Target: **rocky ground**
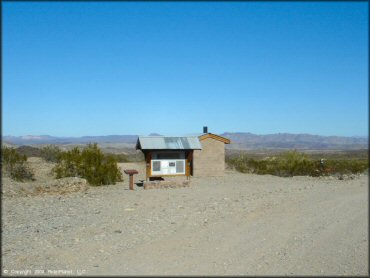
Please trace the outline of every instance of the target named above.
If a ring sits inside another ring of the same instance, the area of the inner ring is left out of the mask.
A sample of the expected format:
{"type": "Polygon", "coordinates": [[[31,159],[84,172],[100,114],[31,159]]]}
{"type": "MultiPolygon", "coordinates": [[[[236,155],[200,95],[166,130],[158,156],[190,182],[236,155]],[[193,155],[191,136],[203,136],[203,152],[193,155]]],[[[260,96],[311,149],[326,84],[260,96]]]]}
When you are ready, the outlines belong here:
{"type": "MultiPolygon", "coordinates": [[[[83,181],[76,182],[81,186],[59,195],[55,190],[40,190],[36,192],[32,188],[46,184],[51,188],[57,188],[55,180],[48,173],[52,166],[34,158],[33,165],[37,172],[36,181],[24,184],[16,183],[3,178],[2,216],[2,275],[38,274],[43,274],[83,275],[368,275],[368,176],[364,175],[350,179],[300,177],[286,178],[237,173],[228,169],[224,178],[191,178],[190,187],[146,190],[136,185],[134,191],[129,191],[127,175],[124,182],[108,186],[84,188],[83,181]],[[17,194],[23,188],[36,194],[17,194]]],[[[143,164],[121,163],[121,169],[138,169],[140,174],[135,177],[136,181],[143,179],[143,164]]],[[[74,183],[67,180],[63,184],[74,183]]],[[[65,184],[60,188],[69,188],[65,184]]]]}

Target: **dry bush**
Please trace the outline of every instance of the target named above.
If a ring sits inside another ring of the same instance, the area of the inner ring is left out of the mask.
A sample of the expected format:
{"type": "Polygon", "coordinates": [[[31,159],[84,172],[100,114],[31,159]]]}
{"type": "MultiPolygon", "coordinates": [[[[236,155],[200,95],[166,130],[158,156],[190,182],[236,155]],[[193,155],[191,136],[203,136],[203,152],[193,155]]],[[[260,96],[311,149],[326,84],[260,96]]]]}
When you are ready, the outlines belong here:
{"type": "Polygon", "coordinates": [[[4,174],[10,176],[14,180],[18,181],[22,181],[33,180],[34,174],[30,168],[27,163],[27,156],[19,154],[15,148],[2,147],[1,152],[2,152],[1,159],[1,163],[2,171],[4,171],[4,174]]]}
{"type": "Polygon", "coordinates": [[[61,156],[61,154],[62,152],[60,148],[54,145],[48,145],[43,147],[42,146],[40,155],[45,161],[50,162],[58,162],[61,156]]]}
{"type": "Polygon", "coordinates": [[[114,184],[119,181],[122,181],[122,174],[118,168],[117,161],[113,155],[107,154],[103,154],[96,144],[90,144],[81,151],[76,147],[69,151],[61,152],[59,160],[57,164],[53,169],[56,178],[69,177],[79,177],[84,178],[92,185],[101,185],[114,184]]]}
{"type": "Polygon", "coordinates": [[[291,176],[305,175],[308,176],[316,176],[344,174],[357,174],[365,172],[368,168],[368,159],[327,159],[322,167],[320,165],[320,161],[311,158],[305,154],[294,151],[287,151],[271,159],[257,159],[251,158],[246,154],[242,154],[238,156],[232,156],[226,157],[226,162],[237,171],[244,173],[267,174],[286,177],[291,176]]]}

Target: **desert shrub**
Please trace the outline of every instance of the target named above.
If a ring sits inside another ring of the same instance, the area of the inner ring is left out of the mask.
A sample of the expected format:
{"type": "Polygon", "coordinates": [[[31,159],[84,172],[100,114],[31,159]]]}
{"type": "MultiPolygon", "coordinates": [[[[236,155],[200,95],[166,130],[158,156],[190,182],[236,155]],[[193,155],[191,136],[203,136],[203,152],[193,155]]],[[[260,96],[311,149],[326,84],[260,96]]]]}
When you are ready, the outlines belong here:
{"type": "Polygon", "coordinates": [[[16,149],[8,147],[2,147],[2,164],[5,166],[11,166],[18,162],[23,162],[27,161],[27,156],[25,155],[20,154],[16,149]]]}
{"type": "Polygon", "coordinates": [[[317,176],[343,174],[356,174],[365,172],[368,168],[369,164],[367,159],[331,159],[325,160],[324,166],[320,168],[320,161],[316,159],[311,158],[305,154],[294,151],[287,151],[275,157],[267,159],[259,159],[249,158],[247,154],[243,154],[236,156],[235,155],[226,157],[226,163],[227,163],[236,170],[243,173],[268,174],[285,177],[297,176],[298,175],[317,176]]]}
{"type": "Polygon", "coordinates": [[[76,147],[69,151],[61,152],[59,160],[57,164],[53,169],[56,178],[69,177],[79,177],[84,178],[92,185],[99,185],[114,184],[118,181],[122,181],[122,174],[118,167],[116,158],[112,155],[108,154],[103,154],[96,144],[90,144],[81,151],[76,147]]]}
{"type": "Polygon", "coordinates": [[[236,171],[244,173],[251,173],[252,171],[252,169],[248,166],[250,159],[249,161],[248,156],[240,154],[241,155],[235,156],[236,155],[230,156],[226,156],[225,162],[230,166],[233,167],[236,171]]]}
{"type": "Polygon", "coordinates": [[[50,162],[58,162],[60,158],[61,154],[61,152],[60,148],[54,145],[48,145],[43,147],[42,146],[40,155],[45,161],[50,162]]]}
{"type": "Polygon", "coordinates": [[[20,146],[16,149],[18,153],[22,155],[26,155],[28,157],[41,157],[41,149],[39,148],[34,147],[25,145],[21,145],[23,146],[20,146]]]}
{"type": "Polygon", "coordinates": [[[80,169],[82,168],[81,163],[81,154],[80,150],[76,147],[68,151],[62,152],[61,151],[57,165],[53,168],[53,171],[56,178],[71,177],[81,177],[81,171],[80,169]]]}
{"type": "Polygon", "coordinates": [[[13,179],[18,181],[33,180],[34,174],[27,164],[27,156],[19,153],[14,148],[2,147],[1,164],[2,169],[6,175],[10,176],[13,179]]]}
{"type": "Polygon", "coordinates": [[[365,172],[368,169],[369,163],[367,159],[350,159],[352,160],[346,159],[329,159],[325,161],[324,166],[324,173],[328,175],[333,174],[357,174],[365,172]]]}
{"type": "Polygon", "coordinates": [[[15,163],[11,170],[10,171],[10,177],[15,180],[20,181],[34,180],[34,173],[26,163],[15,163]]]}
{"type": "Polygon", "coordinates": [[[289,151],[282,153],[278,160],[276,167],[277,175],[282,176],[287,176],[308,175],[314,175],[315,171],[318,165],[306,155],[302,153],[295,151],[289,151]]]}

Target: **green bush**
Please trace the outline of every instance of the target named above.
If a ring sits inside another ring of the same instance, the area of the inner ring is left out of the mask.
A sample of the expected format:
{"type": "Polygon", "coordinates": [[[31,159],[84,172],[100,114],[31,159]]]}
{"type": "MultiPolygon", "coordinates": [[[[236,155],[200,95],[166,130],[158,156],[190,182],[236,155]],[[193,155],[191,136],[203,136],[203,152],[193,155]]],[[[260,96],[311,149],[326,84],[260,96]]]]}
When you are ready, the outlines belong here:
{"type": "Polygon", "coordinates": [[[81,171],[82,167],[81,162],[81,154],[80,150],[76,147],[69,151],[61,152],[58,163],[53,169],[54,175],[55,173],[56,178],[69,177],[76,177],[81,176],[81,171]]]}
{"type": "Polygon", "coordinates": [[[328,160],[324,162],[326,163],[324,165],[324,170],[323,170],[325,174],[357,174],[365,172],[368,169],[369,163],[367,159],[359,159],[355,160],[341,159],[336,160],[332,159],[328,160]]]}
{"type": "Polygon", "coordinates": [[[13,179],[18,181],[33,180],[34,174],[27,164],[27,156],[19,154],[15,148],[2,147],[1,166],[5,174],[9,176],[13,179]]]}
{"type": "Polygon", "coordinates": [[[285,177],[297,176],[298,175],[317,176],[343,174],[355,174],[362,173],[368,169],[368,159],[331,159],[325,160],[323,168],[320,165],[320,161],[311,158],[305,154],[294,151],[290,151],[279,154],[275,157],[266,159],[258,159],[250,158],[245,153],[238,156],[231,156],[226,158],[226,162],[237,171],[244,173],[268,174],[285,177]]]}
{"type": "Polygon", "coordinates": [[[33,180],[34,178],[34,174],[27,164],[23,163],[15,163],[10,172],[10,177],[15,180],[20,181],[24,181],[33,180]]]}
{"type": "Polygon", "coordinates": [[[34,147],[26,145],[21,145],[23,146],[20,146],[16,149],[18,153],[22,155],[26,155],[28,157],[41,157],[41,149],[39,148],[34,147]]]}
{"type": "Polygon", "coordinates": [[[58,162],[60,158],[61,154],[61,152],[60,148],[54,145],[48,145],[41,148],[41,153],[40,155],[45,161],[50,162],[58,162]]]}
{"type": "Polygon", "coordinates": [[[80,177],[84,178],[92,185],[99,185],[114,184],[118,181],[122,181],[122,174],[118,167],[116,158],[112,155],[108,154],[103,154],[96,144],[90,144],[81,151],[76,147],[69,151],[61,152],[59,160],[57,164],[53,169],[56,178],[69,177],[80,177]]]}
{"type": "Polygon", "coordinates": [[[306,154],[300,153],[296,151],[289,151],[284,153],[280,156],[278,160],[278,164],[276,168],[279,176],[286,176],[309,175],[313,176],[317,167],[314,161],[310,159],[306,154]]]}

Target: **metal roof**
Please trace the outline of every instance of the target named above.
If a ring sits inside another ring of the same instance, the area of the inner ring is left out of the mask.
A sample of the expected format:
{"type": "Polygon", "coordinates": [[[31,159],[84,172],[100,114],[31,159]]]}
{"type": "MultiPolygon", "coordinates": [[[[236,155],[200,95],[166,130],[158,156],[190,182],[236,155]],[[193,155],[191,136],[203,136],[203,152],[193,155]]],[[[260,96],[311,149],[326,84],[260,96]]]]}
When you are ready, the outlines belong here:
{"type": "Polygon", "coordinates": [[[174,137],[156,136],[139,136],[136,146],[136,149],[149,150],[168,150],[166,149],[173,150],[201,150],[202,148],[201,144],[197,136],[174,137]]]}

